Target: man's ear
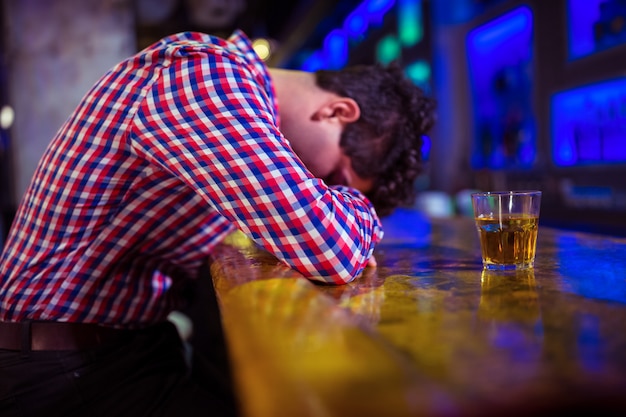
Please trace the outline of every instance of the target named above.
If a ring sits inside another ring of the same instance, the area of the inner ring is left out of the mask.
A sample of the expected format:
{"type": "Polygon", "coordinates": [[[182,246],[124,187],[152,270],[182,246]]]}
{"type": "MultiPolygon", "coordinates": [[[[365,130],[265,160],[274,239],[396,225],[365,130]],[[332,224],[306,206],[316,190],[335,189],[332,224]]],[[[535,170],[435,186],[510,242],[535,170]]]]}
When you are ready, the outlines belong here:
{"type": "Polygon", "coordinates": [[[347,97],[336,97],[322,105],[314,115],[313,120],[329,119],[333,118],[343,124],[351,123],[357,121],[360,116],[360,109],[355,100],[347,97]]]}

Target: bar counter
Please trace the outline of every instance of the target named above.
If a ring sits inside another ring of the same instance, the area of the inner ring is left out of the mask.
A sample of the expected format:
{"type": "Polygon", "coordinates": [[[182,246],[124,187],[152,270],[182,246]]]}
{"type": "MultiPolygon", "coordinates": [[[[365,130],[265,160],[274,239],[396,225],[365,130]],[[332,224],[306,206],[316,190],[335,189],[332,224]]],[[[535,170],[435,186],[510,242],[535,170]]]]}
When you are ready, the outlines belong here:
{"type": "Polygon", "coordinates": [[[369,416],[478,416],[567,415],[578,412],[604,416],[626,415],[626,239],[539,226],[535,268],[525,272],[501,273],[483,271],[477,233],[471,218],[432,219],[410,210],[400,210],[385,222],[386,236],[374,252],[379,266],[367,269],[352,283],[340,286],[314,284],[288,268],[239,233],[232,234],[212,257],[211,270],[241,411],[244,417],[369,416]]]}

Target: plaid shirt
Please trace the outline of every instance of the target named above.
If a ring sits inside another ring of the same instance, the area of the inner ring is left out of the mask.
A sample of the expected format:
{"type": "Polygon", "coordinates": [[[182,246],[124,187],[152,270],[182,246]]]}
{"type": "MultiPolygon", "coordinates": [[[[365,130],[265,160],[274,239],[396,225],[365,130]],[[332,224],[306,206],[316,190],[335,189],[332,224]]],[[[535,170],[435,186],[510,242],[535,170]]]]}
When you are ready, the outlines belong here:
{"type": "Polygon", "coordinates": [[[297,158],[278,129],[277,105],[268,70],[254,53],[246,36],[238,30],[228,41],[200,33],[187,32],[165,38],[112,68],[86,95],[48,147],[19,208],[0,260],[0,320],[11,321],[27,319],[90,322],[126,327],[157,322],[178,306],[180,290],[216,245],[235,227],[309,279],[333,283],[347,283],[361,272],[383,232],[370,203],[355,190],[345,187],[331,187],[313,177],[297,158]]]}

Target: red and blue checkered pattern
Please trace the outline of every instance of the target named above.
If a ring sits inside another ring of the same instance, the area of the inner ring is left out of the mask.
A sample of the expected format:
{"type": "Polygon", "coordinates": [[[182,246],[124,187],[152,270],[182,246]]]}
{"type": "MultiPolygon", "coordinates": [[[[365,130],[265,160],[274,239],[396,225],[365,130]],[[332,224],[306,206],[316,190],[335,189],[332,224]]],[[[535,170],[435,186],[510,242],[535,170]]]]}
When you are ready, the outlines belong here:
{"type": "Polygon", "coordinates": [[[249,39],[240,31],[227,40],[192,32],[170,36],[114,67],[89,91],[47,149],[20,206],[0,260],[0,320],[11,321],[29,319],[89,322],[128,327],[161,321],[177,305],[178,291],[215,247],[235,227],[308,278],[331,283],[347,283],[361,272],[382,234],[380,223],[369,202],[355,190],[345,187],[330,188],[307,171],[278,130],[277,104],[268,71],[252,50],[249,39]]]}

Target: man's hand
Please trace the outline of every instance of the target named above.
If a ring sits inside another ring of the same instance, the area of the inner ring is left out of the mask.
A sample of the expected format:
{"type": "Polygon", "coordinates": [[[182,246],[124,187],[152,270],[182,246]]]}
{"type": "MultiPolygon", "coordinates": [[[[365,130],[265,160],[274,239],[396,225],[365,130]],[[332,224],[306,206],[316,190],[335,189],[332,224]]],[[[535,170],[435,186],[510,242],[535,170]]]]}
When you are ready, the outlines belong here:
{"type": "Polygon", "coordinates": [[[377,265],[377,264],[376,260],[374,256],[371,256],[369,260],[368,261],[367,266],[370,267],[376,267],[377,265]]]}

